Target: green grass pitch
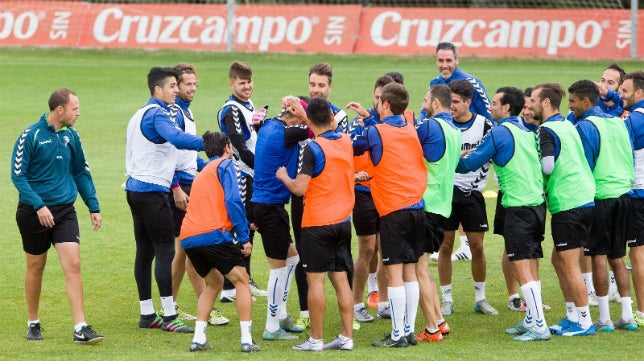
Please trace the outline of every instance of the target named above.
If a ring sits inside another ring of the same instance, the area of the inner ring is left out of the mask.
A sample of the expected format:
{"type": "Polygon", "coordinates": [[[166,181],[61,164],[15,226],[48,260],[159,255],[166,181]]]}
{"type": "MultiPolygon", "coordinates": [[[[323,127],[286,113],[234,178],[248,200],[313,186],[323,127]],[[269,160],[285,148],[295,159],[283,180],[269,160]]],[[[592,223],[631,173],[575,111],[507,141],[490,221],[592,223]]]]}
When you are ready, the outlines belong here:
{"type": "MultiPolygon", "coordinates": [[[[233,53],[72,50],[2,48],[0,55],[0,71],[2,83],[0,90],[0,157],[6,166],[3,174],[6,196],[0,206],[0,245],[6,254],[0,263],[2,307],[0,359],[94,360],[273,359],[285,360],[332,359],[380,360],[401,359],[497,360],[630,359],[641,355],[641,332],[605,334],[584,338],[554,337],[550,342],[523,344],[516,343],[502,331],[521,319],[522,315],[506,309],[507,296],[500,266],[503,240],[489,232],[485,240],[487,260],[487,298],[501,313],[496,317],[473,313],[473,288],[469,263],[455,263],[453,279],[456,314],[447,318],[453,330],[443,343],[422,345],[398,350],[377,350],[369,344],[390,330],[390,321],[377,320],[354,333],[355,350],[351,352],[336,351],[313,355],[289,350],[295,342],[267,342],[260,340],[266,316],[265,298],[254,302],[253,336],[263,349],[258,354],[242,355],[239,350],[239,325],[233,304],[216,304],[232,322],[226,327],[209,327],[207,335],[214,351],[192,354],[187,351],[192,336],[137,328],[139,308],[133,274],[134,244],[131,220],[123,189],[125,178],[124,155],[126,125],[130,116],[149,99],[145,76],[151,66],[172,66],[179,62],[193,62],[199,73],[199,89],[192,106],[200,132],[217,129],[215,118],[217,111],[229,94],[227,71],[231,60],[245,60],[254,70],[255,93],[252,97],[256,106],[270,104],[269,116],[277,114],[282,96],[307,94],[308,68],[316,62],[327,61],[334,67],[332,102],[341,107],[354,100],[370,108],[373,84],[377,76],[389,71],[401,71],[411,95],[410,108],[418,111],[430,79],[437,74],[432,54],[422,57],[247,54],[233,53]],[[82,236],[81,256],[87,321],[107,337],[100,345],[86,347],[72,344],[72,320],[56,251],[51,251],[44,278],[40,312],[45,340],[41,342],[26,342],[26,308],[23,289],[25,263],[14,215],[18,195],[9,178],[11,149],[20,132],[45,112],[48,98],[53,89],[64,86],[74,89],[80,97],[81,115],[76,126],[81,136],[98,192],[104,223],[100,231],[92,233],[86,206],[77,204],[82,236]]],[[[597,80],[610,61],[481,59],[464,58],[460,68],[479,77],[491,95],[500,86],[525,87],[548,81],[560,82],[565,88],[580,78],[597,80]]],[[[554,307],[545,313],[549,324],[557,323],[564,314],[563,301],[548,255],[541,266],[544,301],[554,307]]],[[[331,341],[340,329],[333,289],[328,282],[325,340],[331,341]]],[[[261,247],[254,247],[253,278],[265,288],[268,267],[261,247]]],[[[182,284],[180,303],[194,313],[197,299],[187,281],[182,284]]],[[[288,310],[293,317],[298,316],[297,295],[293,284],[288,310]]],[[[623,62],[626,71],[641,69],[641,63],[623,62]]],[[[545,254],[550,254],[553,241],[548,234],[544,243],[545,254]]],[[[488,218],[492,221],[495,198],[488,200],[488,218]]],[[[611,304],[613,319],[619,318],[619,305],[611,304]]],[[[416,328],[422,328],[422,315],[419,311],[416,328]]],[[[495,190],[494,180],[489,180],[488,189],[495,190]]],[[[437,277],[436,264],[430,266],[432,274],[437,277]]],[[[154,300],[158,308],[158,296],[155,292],[154,300]]],[[[598,309],[592,308],[594,318],[598,309]]]]}

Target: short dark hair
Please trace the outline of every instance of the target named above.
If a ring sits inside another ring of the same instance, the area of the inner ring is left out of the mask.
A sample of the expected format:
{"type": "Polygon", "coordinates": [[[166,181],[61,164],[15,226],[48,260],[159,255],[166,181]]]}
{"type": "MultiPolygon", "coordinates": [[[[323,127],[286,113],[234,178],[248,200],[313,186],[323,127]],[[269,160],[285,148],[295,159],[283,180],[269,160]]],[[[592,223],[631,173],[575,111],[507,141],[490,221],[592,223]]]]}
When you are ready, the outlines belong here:
{"type": "Polygon", "coordinates": [[[500,100],[502,105],[510,105],[509,111],[511,116],[518,116],[521,112],[525,103],[523,92],[519,89],[515,87],[502,87],[497,90],[496,93],[504,93],[500,100]]]}
{"type": "Polygon", "coordinates": [[[449,42],[441,42],[437,45],[436,49],[436,53],[441,50],[451,50],[456,58],[458,55],[456,46],[453,43],[449,42]]]}
{"type": "Polygon", "coordinates": [[[386,76],[390,76],[393,80],[394,81],[400,84],[404,84],[404,77],[401,73],[396,71],[392,71],[385,74],[386,76]]]}
{"type": "Polygon", "coordinates": [[[465,100],[471,100],[473,96],[473,86],[468,80],[464,79],[458,79],[448,83],[449,88],[451,92],[456,94],[460,96],[465,100]]]}
{"type": "Polygon", "coordinates": [[[50,111],[54,111],[58,106],[63,106],[63,107],[69,103],[70,95],[76,95],[75,92],[67,88],[59,88],[54,91],[50,96],[48,103],[50,111]]]}
{"type": "Polygon", "coordinates": [[[174,77],[177,82],[179,81],[179,74],[174,68],[168,67],[152,67],[149,72],[147,76],[148,85],[150,92],[153,97],[154,93],[154,89],[156,86],[163,87],[166,83],[168,77],[174,77]]]}
{"type": "Polygon", "coordinates": [[[197,75],[197,73],[193,65],[185,63],[180,63],[176,65],[175,64],[174,68],[177,72],[179,77],[178,76],[178,81],[179,85],[182,82],[183,78],[182,79],[183,74],[192,74],[197,75]]]}
{"type": "Polygon", "coordinates": [[[452,92],[447,85],[438,84],[440,85],[435,85],[431,87],[429,91],[430,95],[433,99],[438,99],[442,107],[446,108],[450,108],[452,100],[451,97],[452,92]]]}
{"type": "Polygon", "coordinates": [[[530,97],[534,88],[532,87],[529,87],[525,88],[524,92],[524,96],[526,97],[530,97]]]}
{"type": "Polygon", "coordinates": [[[597,100],[599,96],[599,91],[596,85],[593,81],[587,80],[579,80],[571,85],[568,89],[568,92],[571,97],[574,94],[578,99],[588,98],[592,107],[596,106],[597,100]]]}
{"type": "Polygon", "coordinates": [[[306,109],[306,113],[309,120],[316,126],[321,127],[330,124],[333,115],[332,114],[329,103],[324,99],[320,97],[311,99],[306,109]]]}
{"type": "Polygon", "coordinates": [[[390,83],[395,82],[395,81],[391,76],[387,75],[383,75],[377,79],[374,86],[374,90],[380,87],[381,88],[390,83]]]}
{"type": "Polygon", "coordinates": [[[232,80],[236,78],[241,79],[247,80],[251,80],[253,74],[252,70],[248,64],[244,62],[238,61],[233,61],[229,67],[229,79],[232,80]]]}
{"type": "Polygon", "coordinates": [[[208,157],[211,158],[215,156],[222,156],[224,153],[226,145],[230,145],[230,140],[227,134],[222,132],[217,132],[207,131],[203,134],[204,150],[208,157]]]}
{"type": "Polygon", "coordinates": [[[332,67],[327,63],[323,62],[321,62],[312,66],[309,71],[309,76],[314,73],[319,75],[326,76],[327,76],[330,85],[332,83],[332,79],[333,71],[332,67]]]}
{"type": "Polygon", "coordinates": [[[556,83],[543,83],[535,86],[533,90],[540,89],[539,100],[542,101],[547,98],[549,99],[551,104],[554,109],[559,109],[562,100],[565,96],[565,92],[563,88],[560,84],[556,83]]]}
{"type": "Polygon", "coordinates": [[[390,109],[394,115],[398,115],[402,114],[406,110],[409,103],[409,94],[404,85],[394,82],[385,85],[382,89],[382,93],[380,98],[381,102],[387,101],[390,105],[390,109]]]}
{"type": "Polygon", "coordinates": [[[636,90],[640,89],[644,90],[644,71],[635,71],[629,73],[624,76],[624,80],[630,79],[633,83],[633,87],[635,91],[636,90]]]}
{"type": "Polygon", "coordinates": [[[624,69],[616,63],[615,62],[611,64],[604,70],[612,69],[618,72],[620,76],[618,85],[621,85],[625,79],[625,74],[626,74],[624,69]]]}

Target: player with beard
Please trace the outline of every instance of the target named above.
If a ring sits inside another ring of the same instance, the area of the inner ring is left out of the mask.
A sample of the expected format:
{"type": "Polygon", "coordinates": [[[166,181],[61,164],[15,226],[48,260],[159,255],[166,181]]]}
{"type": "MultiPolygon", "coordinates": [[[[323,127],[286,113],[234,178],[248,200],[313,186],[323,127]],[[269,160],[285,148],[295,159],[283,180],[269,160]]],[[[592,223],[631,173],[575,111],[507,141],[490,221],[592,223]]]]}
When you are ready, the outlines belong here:
{"type": "Polygon", "coordinates": [[[552,263],[557,274],[566,305],[566,315],[560,323],[549,328],[551,333],[566,336],[586,336],[595,334],[580,268],[579,259],[588,240],[594,211],[594,201],[595,187],[592,173],[585,160],[581,140],[574,126],[560,114],[559,107],[565,94],[562,87],[555,83],[546,83],[535,86],[530,97],[530,109],[535,120],[541,122],[538,132],[542,170],[545,176],[545,185],[548,209],[552,215],[551,230],[554,246],[552,254],[552,263]]]}
{"type": "MultiPolygon", "coordinates": [[[[252,217],[253,213],[251,200],[253,193],[254,161],[257,136],[254,124],[254,114],[260,110],[256,110],[250,98],[254,88],[252,69],[245,62],[233,61],[229,68],[229,84],[232,94],[218,113],[218,123],[221,130],[228,135],[233,146],[235,164],[240,173],[238,178],[241,196],[245,206],[247,216],[252,217]]],[[[267,293],[253,281],[251,271],[251,253],[245,256],[247,274],[251,275],[250,282],[251,291],[254,297],[266,297],[267,293]]],[[[225,280],[221,296],[221,302],[231,302],[235,300],[235,288],[229,280],[225,280]]],[[[251,229],[250,240],[252,245],[254,233],[251,229]]]]}

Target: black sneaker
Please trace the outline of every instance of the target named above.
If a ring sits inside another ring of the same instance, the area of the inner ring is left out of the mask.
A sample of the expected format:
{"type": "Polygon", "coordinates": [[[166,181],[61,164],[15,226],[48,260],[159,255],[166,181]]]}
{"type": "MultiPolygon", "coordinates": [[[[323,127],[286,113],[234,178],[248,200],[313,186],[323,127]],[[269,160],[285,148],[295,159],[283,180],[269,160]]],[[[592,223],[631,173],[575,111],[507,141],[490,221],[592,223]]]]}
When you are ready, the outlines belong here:
{"type": "Polygon", "coordinates": [[[392,339],[390,334],[387,334],[383,339],[374,341],[372,342],[372,346],[377,347],[382,347],[399,348],[408,347],[408,343],[406,337],[401,337],[397,340],[392,339]]]}
{"type": "Polygon", "coordinates": [[[162,325],[162,330],[170,332],[189,333],[194,333],[194,330],[186,325],[177,315],[173,315],[175,316],[164,317],[162,325]]]}
{"type": "Polygon", "coordinates": [[[139,326],[139,328],[161,328],[163,320],[163,318],[156,313],[152,313],[154,314],[146,315],[140,315],[139,326]]]}
{"type": "Polygon", "coordinates": [[[412,332],[407,335],[403,337],[406,338],[408,344],[412,346],[416,346],[417,345],[417,341],[414,333],[412,332]]]}
{"type": "Polygon", "coordinates": [[[93,330],[91,326],[87,325],[83,326],[79,332],[74,331],[74,336],[73,338],[75,343],[90,344],[96,343],[101,341],[105,337],[97,333],[93,330]]]}
{"type": "Polygon", "coordinates": [[[43,340],[43,337],[41,331],[43,330],[41,327],[40,323],[33,323],[28,326],[27,337],[28,340],[38,341],[43,340]]]}

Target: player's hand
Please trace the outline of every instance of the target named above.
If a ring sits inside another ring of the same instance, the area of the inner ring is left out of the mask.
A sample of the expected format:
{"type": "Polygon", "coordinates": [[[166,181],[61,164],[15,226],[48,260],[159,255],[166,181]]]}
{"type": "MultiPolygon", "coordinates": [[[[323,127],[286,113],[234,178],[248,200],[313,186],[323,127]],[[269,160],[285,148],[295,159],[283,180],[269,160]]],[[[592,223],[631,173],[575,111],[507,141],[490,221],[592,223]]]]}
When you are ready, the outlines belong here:
{"type": "Polygon", "coordinates": [[[276,174],[277,179],[278,179],[284,182],[290,178],[288,175],[286,168],[283,166],[277,169],[276,174]]]}
{"type": "Polygon", "coordinates": [[[249,230],[252,231],[258,231],[259,229],[259,228],[256,224],[251,222],[249,225],[249,230]]]}
{"type": "Polygon", "coordinates": [[[291,114],[296,118],[302,123],[306,123],[307,119],[306,113],[301,103],[299,98],[294,96],[287,96],[282,99],[282,106],[285,111],[291,114]]]}
{"type": "Polygon", "coordinates": [[[594,82],[599,92],[599,94],[603,99],[608,93],[608,88],[601,83],[599,82],[594,82]]]}
{"type": "Polygon", "coordinates": [[[365,171],[361,171],[354,174],[354,180],[357,182],[362,182],[370,180],[371,178],[367,172],[365,171]]]}
{"type": "Polygon", "coordinates": [[[173,197],[175,205],[177,208],[185,212],[187,208],[188,200],[189,202],[189,196],[180,188],[182,187],[177,187],[172,189],[173,197]]]}
{"type": "Polygon", "coordinates": [[[102,225],[102,217],[100,213],[90,213],[91,220],[92,226],[94,231],[97,231],[102,225]]]}
{"type": "Polygon", "coordinates": [[[346,105],[346,109],[350,109],[356,111],[357,115],[362,118],[367,118],[371,115],[370,114],[360,103],[356,102],[350,102],[346,105]]]}
{"type": "Polygon", "coordinates": [[[54,218],[51,212],[46,205],[43,207],[37,210],[37,214],[39,221],[42,226],[47,228],[51,228],[55,225],[54,218]]]}
{"type": "Polygon", "coordinates": [[[247,256],[251,254],[252,250],[252,245],[250,242],[246,242],[248,243],[243,244],[241,250],[242,255],[247,256]]]}
{"type": "Polygon", "coordinates": [[[474,149],[469,149],[467,150],[463,150],[461,153],[461,158],[466,157],[473,152],[474,149]]]}

